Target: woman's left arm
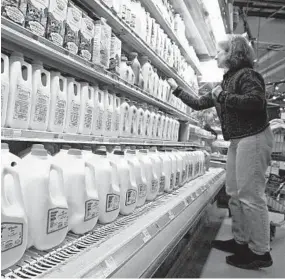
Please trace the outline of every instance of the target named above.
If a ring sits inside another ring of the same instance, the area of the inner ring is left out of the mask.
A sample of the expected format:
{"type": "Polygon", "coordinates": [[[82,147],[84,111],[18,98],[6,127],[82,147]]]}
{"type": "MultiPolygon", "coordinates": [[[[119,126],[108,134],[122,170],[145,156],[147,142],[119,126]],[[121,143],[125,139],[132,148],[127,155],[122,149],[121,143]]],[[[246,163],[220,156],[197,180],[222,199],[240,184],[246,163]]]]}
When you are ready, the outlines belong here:
{"type": "Polygon", "coordinates": [[[227,107],[233,108],[237,108],[243,110],[263,110],[265,106],[266,102],[265,86],[264,81],[261,75],[253,70],[249,70],[244,73],[240,78],[237,86],[238,94],[229,94],[225,91],[221,92],[218,98],[218,102],[225,103],[227,107]]]}

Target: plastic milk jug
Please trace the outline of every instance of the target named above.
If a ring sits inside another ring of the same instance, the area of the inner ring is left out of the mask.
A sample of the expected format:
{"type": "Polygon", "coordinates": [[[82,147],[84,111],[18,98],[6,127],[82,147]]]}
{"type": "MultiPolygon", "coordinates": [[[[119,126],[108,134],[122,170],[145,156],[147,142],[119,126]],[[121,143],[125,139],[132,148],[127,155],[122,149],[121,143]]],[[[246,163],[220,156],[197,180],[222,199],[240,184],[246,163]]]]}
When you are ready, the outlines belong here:
{"type": "Polygon", "coordinates": [[[176,170],[174,184],[174,189],[176,189],[180,187],[180,180],[182,169],[182,159],[177,153],[175,150],[172,150],[173,157],[175,158],[176,164],[176,170]]]}
{"type": "Polygon", "coordinates": [[[166,149],[167,153],[169,156],[171,160],[171,164],[170,187],[172,189],[176,189],[177,187],[175,188],[176,179],[177,169],[177,159],[175,155],[172,151],[171,149],[166,149]]]}
{"type": "Polygon", "coordinates": [[[155,68],[152,70],[154,71],[153,78],[153,95],[154,97],[158,97],[159,81],[159,77],[157,73],[157,69],[155,68]]]}
{"type": "Polygon", "coordinates": [[[4,166],[9,166],[13,167],[19,164],[21,160],[19,157],[10,152],[9,147],[7,143],[1,143],[1,165],[4,166]]]}
{"type": "Polygon", "coordinates": [[[131,101],[130,104],[130,135],[133,136],[137,136],[138,132],[138,112],[137,108],[135,104],[136,104],[135,102],[131,101]]]}
{"type": "Polygon", "coordinates": [[[96,84],[94,87],[94,97],[95,101],[94,116],[93,126],[92,133],[94,135],[99,136],[103,135],[103,123],[105,111],[104,112],[105,107],[104,100],[105,102],[104,92],[101,90],[99,88],[96,84]]]}
{"type": "Polygon", "coordinates": [[[128,103],[128,100],[124,98],[122,98],[122,100],[120,110],[121,114],[120,123],[120,136],[124,136],[125,137],[130,135],[130,125],[131,121],[130,114],[130,107],[128,103]]]}
{"type": "Polygon", "coordinates": [[[143,164],[141,164],[139,160],[135,150],[132,150],[128,149],[126,150],[125,151],[125,158],[130,166],[134,169],[134,173],[138,192],[137,195],[137,207],[139,207],[145,204],[147,193],[147,182],[145,169],[143,164]]]}
{"type": "Polygon", "coordinates": [[[136,207],[137,203],[137,198],[138,190],[135,177],[134,166],[129,164],[124,155],[124,151],[119,150],[115,150],[112,157],[111,164],[115,166],[117,170],[119,180],[120,196],[120,213],[123,215],[128,215],[132,213],[136,207]]]}
{"type": "Polygon", "coordinates": [[[43,145],[33,145],[30,153],[23,158],[19,167],[21,183],[25,206],[28,218],[28,222],[29,226],[28,231],[28,248],[32,246],[39,250],[47,250],[59,245],[65,238],[68,230],[68,206],[64,191],[64,185],[62,169],[53,163],[48,154],[43,145]]]}
{"type": "Polygon", "coordinates": [[[94,103],[95,105],[94,96],[94,88],[91,86],[86,82],[82,82],[80,88],[81,86],[81,92],[80,96],[81,96],[80,117],[80,122],[79,126],[78,133],[86,135],[90,135],[92,131],[92,127],[94,115],[94,103]]]}
{"type": "Polygon", "coordinates": [[[119,182],[115,166],[111,166],[110,160],[107,157],[106,147],[100,147],[94,152],[94,156],[88,160],[95,168],[95,182],[98,188],[99,200],[99,223],[106,224],[112,222],[117,218],[120,210],[120,193],[119,182]]]}
{"type": "Polygon", "coordinates": [[[159,138],[164,140],[165,138],[164,130],[165,128],[165,119],[166,121],[165,114],[163,113],[161,113],[161,127],[159,133],[159,138]]]}
{"type": "Polygon", "coordinates": [[[160,194],[164,192],[165,184],[165,174],[163,171],[163,164],[162,159],[159,152],[157,152],[157,148],[156,147],[152,147],[148,152],[148,153],[150,157],[152,161],[153,159],[153,166],[154,170],[156,173],[158,185],[158,190],[157,194],[160,194]]]}
{"type": "Polygon", "coordinates": [[[157,124],[157,117],[156,110],[153,106],[152,109],[151,114],[150,125],[151,129],[150,134],[150,138],[153,138],[154,139],[156,134],[157,124]]]}
{"type": "Polygon", "coordinates": [[[59,72],[51,72],[51,93],[50,98],[51,96],[50,109],[48,127],[48,131],[61,133],[63,132],[65,123],[67,106],[67,82],[66,78],[62,76],[59,72]]]}
{"type": "Polygon", "coordinates": [[[50,72],[49,72],[43,68],[43,64],[39,61],[35,61],[32,65],[32,82],[33,88],[31,113],[30,118],[29,129],[36,130],[46,131],[48,126],[50,107],[50,97],[51,93],[50,88],[50,72]]]}
{"type": "Polygon", "coordinates": [[[105,130],[104,135],[108,136],[112,136],[113,134],[112,124],[113,116],[113,110],[114,112],[113,106],[114,102],[113,99],[113,95],[109,93],[107,89],[105,89],[104,92],[105,101],[104,103],[105,111],[104,126],[105,130]]]}
{"type": "Polygon", "coordinates": [[[15,264],[21,259],[27,247],[28,235],[28,222],[24,204],[21,186],[18,172],[16,168],[1,165],[1,170],[1,270],[6,269],[15,264]]]}
{"type": "Polygon", "coordinates": [[[99,215],[99,200],[98,196],[97,185],[95,182],[95,171],[93,165],[85,161],[81,150],[75,149],[69,149],[65,156],[61,156],[60,160],[56,159],[54,161],[63,169],[64,187],[68,205],[68,218],[69,220],[68,229],[77,234],[83,234],[93,229],[97,222],[99,215]]]}
{"type": "Polygon", "coordinates": [[[121,109],[121,99],[118,97],[114,95],[113,98],[113,106],[114,110],[112,124],[113,122],[113,135],[114,137],[118,137],[120,134],[120,127],[121,109]]]}
{"type": "Polygon", "coordinates": [[[24,61],[23,54],[15,52],[10,56],[10,89],[8,103],[6,121],[6,126],[8,127],[22,129],[27,129],[29,124],[30,118],[31,107],[32,89],[32,66],[24,61]]]}
{"type": "Polygon", "coordinates": [[[181,181],[181,185],[183,185],[188,181],[186,180],[187,174],[188,163],[187,160],[187,153],[185,151],[181,150],[179,150],[178,153],[182,158],[182,166],[181,181]]]}
{"type": "Polygon", "coordinates": [[[64,132],[67,133],[71,133],[76,134],[78,131],[80,120],[81,99],[80,95],[81,92],[80,87],[80,83],[76,82],[74,78],[67,78],[67,109],[66,122],[64,132]]]}
{"type": "Polygon", "coordinates": [[[1,126],[3,126],[5,125],[7,110],[9,94],[9,83],[10,85],[9,78],[9,57],[6,55],[1,53],[1,126]]]}
{"type": "Polygon", "coordinates": [[[152,134],[151,135],[152,130],[151,121],[151,113],[149,109],[148,110],[149,106],[146,105],[145,114],[145,137],[147,138],[151,138],[152,134]]]}
{"type": "MultiPolygon", "coordinates": [[[[172,160],[169,153],[165,150],[163,150],[159,152],[162,162],[162,177],[164,177],[164,188],[162,184],[161,184],[160,191],[161,194],[162,192],[162,188],[165,192],[169,193],[173,191],[173,188],[174,186],[171,180],[172,178],[173,180],[172,164],[172,160]]],[[[163,182],[163,179],[161,179],[161,183],[163,182]]]]}
{"type": "Polygon", "coordinates": [[[144,138],[145,136],[145,112],[143,108],[145,107],[142,105],[138,105],[138,120],[137,125],[138,123],[137,131],[138,131],[137,135],[144,138]]]}
{"type": "Polygon", "coordinates": [[[152,72],[151,65],[147,56],[142,56],[141,59],[142,72],[144,83],[144,85],[143,90],[150,93],[150,80],[152,72]]]}
{"type": "Polygon", "coordinates": [[[87,160],[94,155],[92,151],[92,150],[91,146],[85,145],[84,145],[81,151],[82,151],[82,155],[84,160],[87,160]]]}

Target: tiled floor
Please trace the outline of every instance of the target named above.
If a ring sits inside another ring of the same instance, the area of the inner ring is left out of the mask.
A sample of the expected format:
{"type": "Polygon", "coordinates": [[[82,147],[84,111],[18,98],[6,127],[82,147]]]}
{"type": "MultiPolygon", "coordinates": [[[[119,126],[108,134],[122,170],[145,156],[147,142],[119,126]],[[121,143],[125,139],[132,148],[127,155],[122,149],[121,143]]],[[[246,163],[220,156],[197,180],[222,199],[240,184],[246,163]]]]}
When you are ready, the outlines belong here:
{"type": "MultiPolygon", "coordinates": [[[[225,263],[225,257],[227,254],[221,251],[214,249],[211,250],[202,272],[200,276],[202,278],[285,278],[285,227],[281,227],[276,229],[276,235],[274,239],[271,243],[272,250],[271,252],[274,263],[273,266],[265,269],[254,271],[245,270],[237,268],[230,266],[225,263]]],[[[231,218],[226,217],[223,222],[216,239],[228,239],[232,237],[231,232],[231,218]]],[[[282,220],[283,216],[282,215],[270,213],[270,220],[277,221],[282,220]]]]}

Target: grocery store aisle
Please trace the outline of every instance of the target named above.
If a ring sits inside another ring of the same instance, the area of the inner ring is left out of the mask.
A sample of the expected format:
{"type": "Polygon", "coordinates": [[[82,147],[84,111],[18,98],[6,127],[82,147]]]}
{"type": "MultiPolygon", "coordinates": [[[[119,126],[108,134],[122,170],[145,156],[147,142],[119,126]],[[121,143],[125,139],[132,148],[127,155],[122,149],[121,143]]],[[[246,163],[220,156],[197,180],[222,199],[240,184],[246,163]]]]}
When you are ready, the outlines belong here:
{"type": "MultiPolygon", "coordinates": [[[[245,270],[233,267],[225,263],[225,258],[227,253],[213,249],[211,250],[207,260],[205,264],[200,278],[267,278],[284,278],[285,276],[285,228],[281,227],[276,229],[276,235],[274,239],[271,243],[272,250],[271,252],[274,263],[272,267],[267,268],[254,271],[252,270],[245,270]]],[[[223,222],[216,239],[228,239],[232,237],[231,232],[231,218],[226,217],[223,222]]],[[[270,220],[278,221],[282,220],[282,215],[270,213],[270,220]]]]}

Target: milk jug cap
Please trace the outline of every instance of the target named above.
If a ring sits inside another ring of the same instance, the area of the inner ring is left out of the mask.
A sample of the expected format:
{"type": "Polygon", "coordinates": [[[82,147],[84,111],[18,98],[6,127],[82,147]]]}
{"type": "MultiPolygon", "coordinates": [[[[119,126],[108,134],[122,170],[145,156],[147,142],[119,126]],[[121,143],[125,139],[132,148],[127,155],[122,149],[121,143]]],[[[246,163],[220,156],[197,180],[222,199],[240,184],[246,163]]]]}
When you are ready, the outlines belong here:
{"type": "Polygon", "coordinates": [[[122,156],[124,155],[124,151],[120,150],[114,150],[114,153],[112,154],[122,156]]]}
{"type": "Polygon", "coordinates": [[[83,146],[83,150],[88,151],[92,151],[92,150],[91,146],[85,146],[87,145],[83,146]]]}
{"type": "Polygon", "coordinates": [[[1,149],[4,150],[8,150],[9,152],[9,145],[6,143],[1,143],[1,149]]]}
{"type": "Polygon", "coordinates": [[[66,150],[72,149],[71,148],[71,146],[69,145],[63,145],[61,149],[66,150]]]}
{"type": "Polygon", "coordinates": [[[129,54],[131,55],[129,56],[134,58],[138,56],[138,53],[136,52],[132,52],[129,54]]]}
{"type": "Polygon", "coordinates": [[[122,56],[121,59],[121,61],[125,61],[124,62],[128,61],[128,60],[126,56],[122,56]]]}
{"type": "Polygon", "coordinates": [[[135,155],[136,153],[136,151],[135,150],[127,149],[126,152],[128,154],[135,155]]]}
{"type": "Polygon", "coordinates": [[[31,149],[31,153],[32,155],[43,156],[47,156],[48,154],[47,150],[43,147],[45,146],[41,144],[33,144],[31,149]]]}
{"type": "Polygon", "coordinates": [[[102,155],[107,155],[107,151],[105,146],[101,146],[93,152],[95,153],[93,154],[102,155]]]}
{"type": "Polygon", "coordinates": [[[69,149],[68,151],[68,155],[81,156],[82,155],[82,151],[79,149],[69,149]]]}

